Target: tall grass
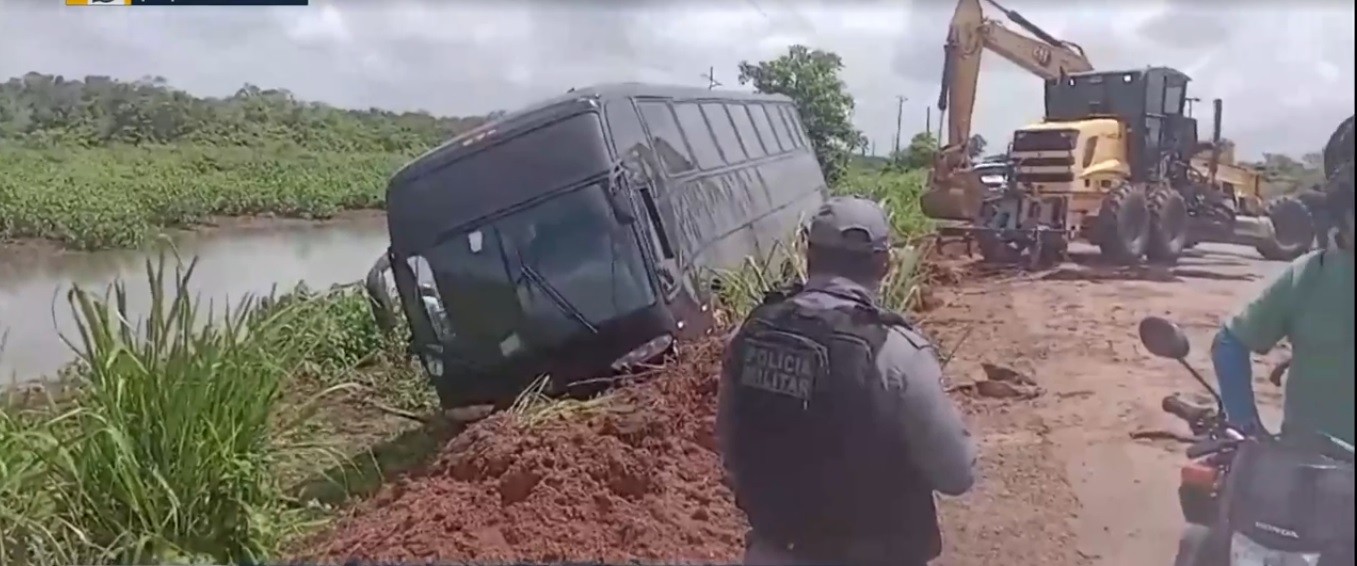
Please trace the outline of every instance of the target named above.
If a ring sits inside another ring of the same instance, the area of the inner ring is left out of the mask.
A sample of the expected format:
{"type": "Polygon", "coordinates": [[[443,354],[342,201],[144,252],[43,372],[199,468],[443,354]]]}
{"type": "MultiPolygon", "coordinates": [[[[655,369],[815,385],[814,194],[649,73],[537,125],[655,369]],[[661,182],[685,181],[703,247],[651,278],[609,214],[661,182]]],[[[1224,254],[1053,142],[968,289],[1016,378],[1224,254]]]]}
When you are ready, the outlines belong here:
{"type": "MultiPolygon", "coordinates": [[[[836,195],[857,196],[877,201],[886,212],[891,222],[896,246],[892,251],[890,269],[881,286],[879,299],[882,306],[904,312],[916,305],[923,282],[921,264],[931,251],[931,245],[920,237],[932,231],[932,223],[922,214],[918,199],[922,193],[926,179],[925,171],[869,171],[854,168],[833,188],[836,195]]],[[[760,302],[768,291],[793,281],[804,281],[806,276],[803,240],[794,234],[764,258],[747,258],[739,270],[720,274],[721,291],[718,297],[728,318],[741,319],[760,302]]]]}
{"type": "Polygon", "coordinates": [[[170,281],[164,255],[158,264],[147,262],[146,275],[151,297],[150,313],[138,324],[129,319],[126,288],[121,281],[102,297],[76,286],[68,296],[80,330],[72,345],[79,354],[85,384],[69,410],[57,416],[0,413],[0,464],[6,472],[0,490],[6,496],[0,511],[0,555],[11,565],[259,561],[269,556],[287,536],[302,527],[303,513],[287,505],[276,469],[290,461],[333,460],[324,448],[289,442],[289,433],[312,414],[315,399],[285,404],[285,380],[316,346],[310,320],[301,308],[273,308],[263,316],[250,296],[218,313],[206,312],[188,288],[194,265],[176,266],[170,281]]]}

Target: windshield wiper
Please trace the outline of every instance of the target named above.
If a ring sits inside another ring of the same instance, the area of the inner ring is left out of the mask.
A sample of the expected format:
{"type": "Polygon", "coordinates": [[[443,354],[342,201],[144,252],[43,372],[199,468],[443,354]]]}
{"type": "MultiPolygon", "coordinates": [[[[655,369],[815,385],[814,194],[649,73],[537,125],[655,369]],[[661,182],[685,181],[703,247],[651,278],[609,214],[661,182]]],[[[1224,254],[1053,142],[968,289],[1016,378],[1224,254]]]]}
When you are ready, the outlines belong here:
{"type": "Polygon", "coordinates": [[[520,261],[521,268],[525,276],[537,284],[558,308],[584,327],[592,334],[598,334],[597,328],[571,303],[563,296],[542,276],[538,272],[525,262],[520,261]]]}

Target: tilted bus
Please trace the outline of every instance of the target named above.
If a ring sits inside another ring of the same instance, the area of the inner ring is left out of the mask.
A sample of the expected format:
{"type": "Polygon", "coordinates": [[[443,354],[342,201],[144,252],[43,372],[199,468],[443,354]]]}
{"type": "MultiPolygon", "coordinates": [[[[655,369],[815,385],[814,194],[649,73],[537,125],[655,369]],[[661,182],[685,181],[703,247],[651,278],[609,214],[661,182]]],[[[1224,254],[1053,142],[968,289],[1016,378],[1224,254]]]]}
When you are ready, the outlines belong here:
{"type": "Polygon", "coordinates": [[[391,177],[386,196],[390,247],[370,274],[368,287],[379,312],[393,303],[380,281],[388,268],[410,330],[411,347],[428,373],[444,407],[507,402],[539,375],[550,374],[559,385],[655,357],[676,341],[709,331],[713,273],[739,268],[745,258],[771,255],[827,195],[826,183],[795,107],[786,96],[628,83],[581,88],[524,109],[460,135],[408,163],[391,177]]]}

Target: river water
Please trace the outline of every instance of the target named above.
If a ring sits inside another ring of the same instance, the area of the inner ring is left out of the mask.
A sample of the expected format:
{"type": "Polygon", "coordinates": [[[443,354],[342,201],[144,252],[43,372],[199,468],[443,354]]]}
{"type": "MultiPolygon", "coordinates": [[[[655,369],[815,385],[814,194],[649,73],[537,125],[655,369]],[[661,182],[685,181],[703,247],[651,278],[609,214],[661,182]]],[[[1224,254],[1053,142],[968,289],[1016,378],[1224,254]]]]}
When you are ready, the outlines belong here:
{"type": "MultiPolygon", "coordinates": [[[[342,222],[215,230],[176,237],[173,245],[185,262],[196,255],[198,264],[190,283],[205,305],[210,300],[219,305],[247,294],[266,294],[276,286],[281,291],[303,282],[315,289],[361,280],[386,245],[387,236],[383,219],[375,217],[342,222]]],[[[50,376],[74,358],[74,353],[61,337],[77,341],[77,329],[65,295],[73,283],[88,289],[103,289],[121,277],[127,284],[129,309],[139,317],[149,305],[149,290],[145,275],[145,260],[156,260],[164,243],[141,250],[125,250],[84,253],[0,253],[0,336],[5,340],[0,355],[0,387],[50,376]]]]}

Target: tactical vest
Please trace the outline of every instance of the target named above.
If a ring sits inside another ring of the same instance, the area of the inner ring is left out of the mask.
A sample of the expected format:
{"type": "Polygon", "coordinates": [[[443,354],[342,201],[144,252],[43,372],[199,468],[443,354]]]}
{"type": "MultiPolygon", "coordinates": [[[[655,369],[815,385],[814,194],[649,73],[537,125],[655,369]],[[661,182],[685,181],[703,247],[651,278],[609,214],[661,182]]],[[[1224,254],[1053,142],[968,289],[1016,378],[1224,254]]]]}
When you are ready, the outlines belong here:
{"type": "Polygon", "coordinates": [[[835,560],[835,541],[880,541],[888,558],[926,561],[937,556],[941,546],[932,491],[907,458],[899,430],[897,391],[887,391],[876,360],[891,327],[906,325],[902,316],[844,295],[853,303],[834,309],[811,309],[788,299],[800,289],[771,294],[753,312],[733,341],[724,379],[731,380],[733,413],[727,458],[733,472],[736,497],[757,534],[800,547],[827,545],[817,558],[835,560]]]}

